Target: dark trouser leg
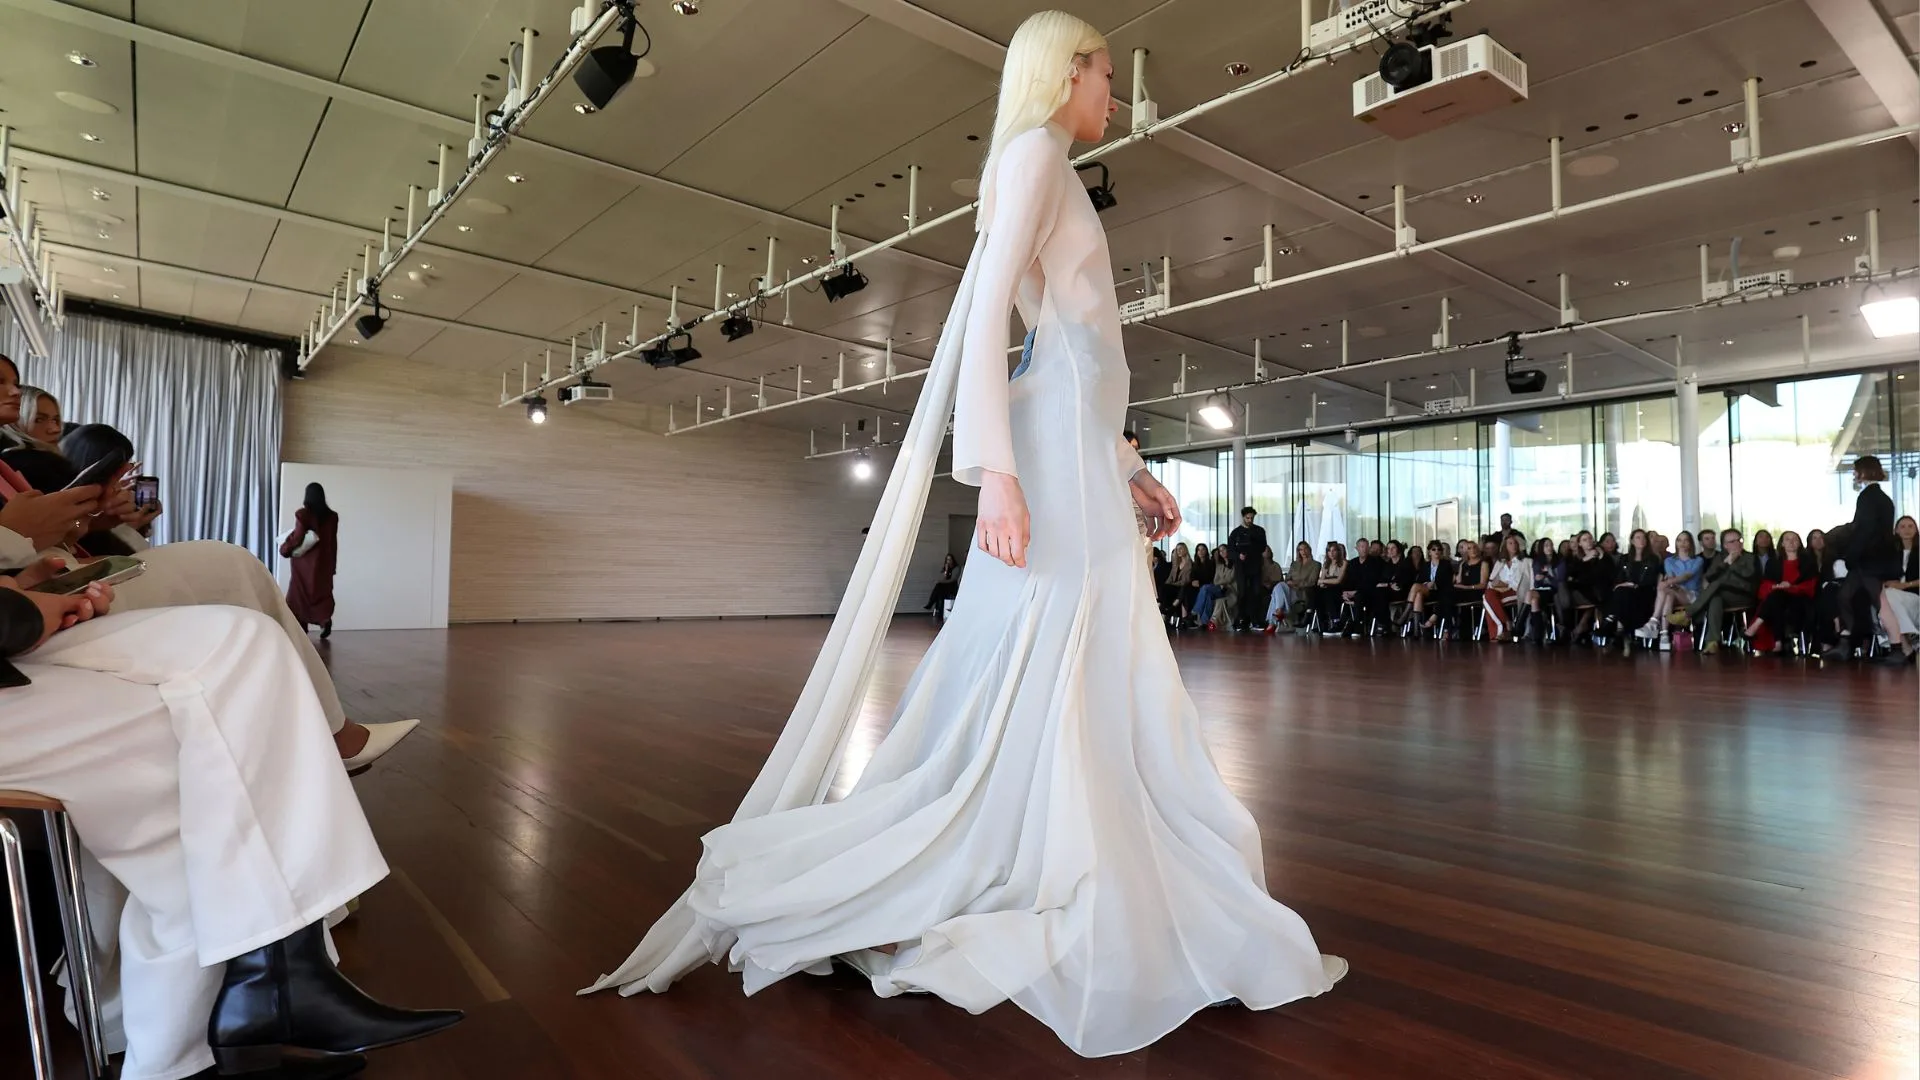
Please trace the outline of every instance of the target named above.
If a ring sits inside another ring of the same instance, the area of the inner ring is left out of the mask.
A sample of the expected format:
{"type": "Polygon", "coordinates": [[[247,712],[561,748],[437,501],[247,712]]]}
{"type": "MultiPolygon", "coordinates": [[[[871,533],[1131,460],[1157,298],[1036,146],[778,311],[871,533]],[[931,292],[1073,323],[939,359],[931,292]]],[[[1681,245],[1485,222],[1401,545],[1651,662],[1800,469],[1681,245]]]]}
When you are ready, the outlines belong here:
{"type": "Polygon", "coordinates": [[[1263,621],[1265,592],[1260,588],[1259,570],[1241,566],[1235,570],[1238,599],[1234,620],[1237,625],[1246,625],[1263,621]]]}
{"type": "Polygon", "coordinates": [[[1868,573],[1850,572],[1841,584],[1839,598],[1839,614],[1842,621],[1842,628],[1850,634],[1852,643],[1860,645],[1869,627],[1871,611],[1878,606],[1882,583],[1880,579],[1868,573]]]}

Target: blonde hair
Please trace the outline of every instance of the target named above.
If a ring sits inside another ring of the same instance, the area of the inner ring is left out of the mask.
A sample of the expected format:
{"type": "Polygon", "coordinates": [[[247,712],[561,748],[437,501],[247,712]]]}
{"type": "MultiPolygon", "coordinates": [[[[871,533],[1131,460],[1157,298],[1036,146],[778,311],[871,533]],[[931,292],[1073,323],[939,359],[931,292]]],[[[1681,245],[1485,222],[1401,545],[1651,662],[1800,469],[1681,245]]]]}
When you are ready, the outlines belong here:
{"type": "Polygon", "coordinates": [[[58,397],[44,390],[30,385],[21,384],[19,388],[21,393],[20,412],[15,422],[0,429],[10,433],[29,448],[56,453],[60,453],[57,445],[47,443],[32,435],[31,429],[36,421],[38,405],[43,397],[58,402],[58,397]]]}
{"type": "Polygon", "coordinates": [[[1008,46],[998,98],[989,159],[1014,137],[1046,123],[1070,99],[1073,76],[1089,62],[1091,55],[1108,47],[1105,37],[1093,26],[1076,16],[1055,10],[1036,12],[1020,25],[1008,46]]]}

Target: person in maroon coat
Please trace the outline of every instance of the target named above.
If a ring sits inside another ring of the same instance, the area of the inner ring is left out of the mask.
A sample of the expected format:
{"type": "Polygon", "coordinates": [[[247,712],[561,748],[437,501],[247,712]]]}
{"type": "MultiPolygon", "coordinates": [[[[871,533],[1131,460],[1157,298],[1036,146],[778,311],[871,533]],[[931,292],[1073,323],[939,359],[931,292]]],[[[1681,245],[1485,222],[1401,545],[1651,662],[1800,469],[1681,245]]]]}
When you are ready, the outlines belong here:
{"type": "Polygon", "coordinates": [[[310,482],[306,488],[302,506],[296,513],[296,526],[281,544],[280,554],[291,560],[290,582],[286,600],[293,614],[306,626],[320,626],[322,641],[330,637],[335,605],[333,583],[336,569],[338,514],[327,505],[323,485],[310,482]],[[315,541],[301,552],[302,545],[310,536],[315,541]]]}

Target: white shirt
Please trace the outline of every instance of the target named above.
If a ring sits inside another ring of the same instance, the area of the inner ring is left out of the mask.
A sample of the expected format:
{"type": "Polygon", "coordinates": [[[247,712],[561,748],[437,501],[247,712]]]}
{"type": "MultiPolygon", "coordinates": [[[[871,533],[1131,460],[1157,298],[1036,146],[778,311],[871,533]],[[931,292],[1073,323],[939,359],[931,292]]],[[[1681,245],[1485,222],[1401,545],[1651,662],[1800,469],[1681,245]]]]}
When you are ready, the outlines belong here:
{"type": "Polygon", "coordinates": [[[1531,591],[1533,583],[1531,559],[1524,558],[1500,560],[1494,564],[1490,583],[1505,585],[1515,593],[1525,595],[1531,591]]]}

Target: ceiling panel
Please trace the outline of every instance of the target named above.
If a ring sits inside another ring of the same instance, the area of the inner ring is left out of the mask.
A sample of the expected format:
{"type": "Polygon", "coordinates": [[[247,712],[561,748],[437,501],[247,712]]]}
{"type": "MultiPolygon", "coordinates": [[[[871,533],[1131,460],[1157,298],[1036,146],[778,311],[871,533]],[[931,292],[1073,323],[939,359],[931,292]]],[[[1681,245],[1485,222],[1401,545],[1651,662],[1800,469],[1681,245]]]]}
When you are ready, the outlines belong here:
{"type": "MultiPolygon", "coordinates": [[[[1034,12],[1035,6],[1028,0],[916,0],[916,5],[1003,45],[1008,42],[1022,21],[1034,12]]],[[[1108,33],[1156,8],[1166,6],[1170,0],[1059,0],[1055,6],[1087,21],[1103,32],[1108,33]]]]}
{"type": "Polygon", "coordinates": [[[0,119],[9,125],[14,145],[124,170],[135,166],[133,67],[132,48],[124,39],[93,32],[9,7],[0,18],[0,119]],[[69,62],[70,53],[92,61],[92,67],[69,62]],[[83,134],[97,137],[97,142],[82,138],[83,134]]]}
{"type": "Polygon", "coordinates": [[[278,223],[272,219],[148,190],[140,196],[139,245],[140,256],[173,265],[206,270],[223,275],[253,279],[278,223]]]}
{"type": "Polygon", "coordinates": [[[992,94],[990,77],[981,67],[870,18],[860,23],[732,117],[661,172],[670,179],[766,207],[794,207],[845,171],[847,162],[878,159],[922,134],[928,125],[956,116],[992,94]]]}
{"type": "Polygon", "coordinates": [[[583,288],[527,275],[513,277],[466,312],[462,321],[539,337],[550,338],[561,335],[570,324],[622,298],[611,290],[583,288]]]}
{"type": "Polygon", "coordinates": [[[664,186],[647,184],[639,187],[537,260],[540,267],[632,288],[641,288],[730,235],[766,229],[763,216],[713,199],[664,186]]]}
{"type": "Polygon", "coordinates": [[[142,25],[264,60],[321,78],[336,79],[358,32],[370,0],[329,0],[325,3],[286,4],[280,0],[140,0],[136,19],[142,25]]]}
{"type": "Polygon", "coordinates": [[[138,88],[142,105],[138,137],[141,174],[258,202],[283,206],[292,190],[328,101],[316,95],[157,50],[143,50],[138,70],[138,88]]]}

